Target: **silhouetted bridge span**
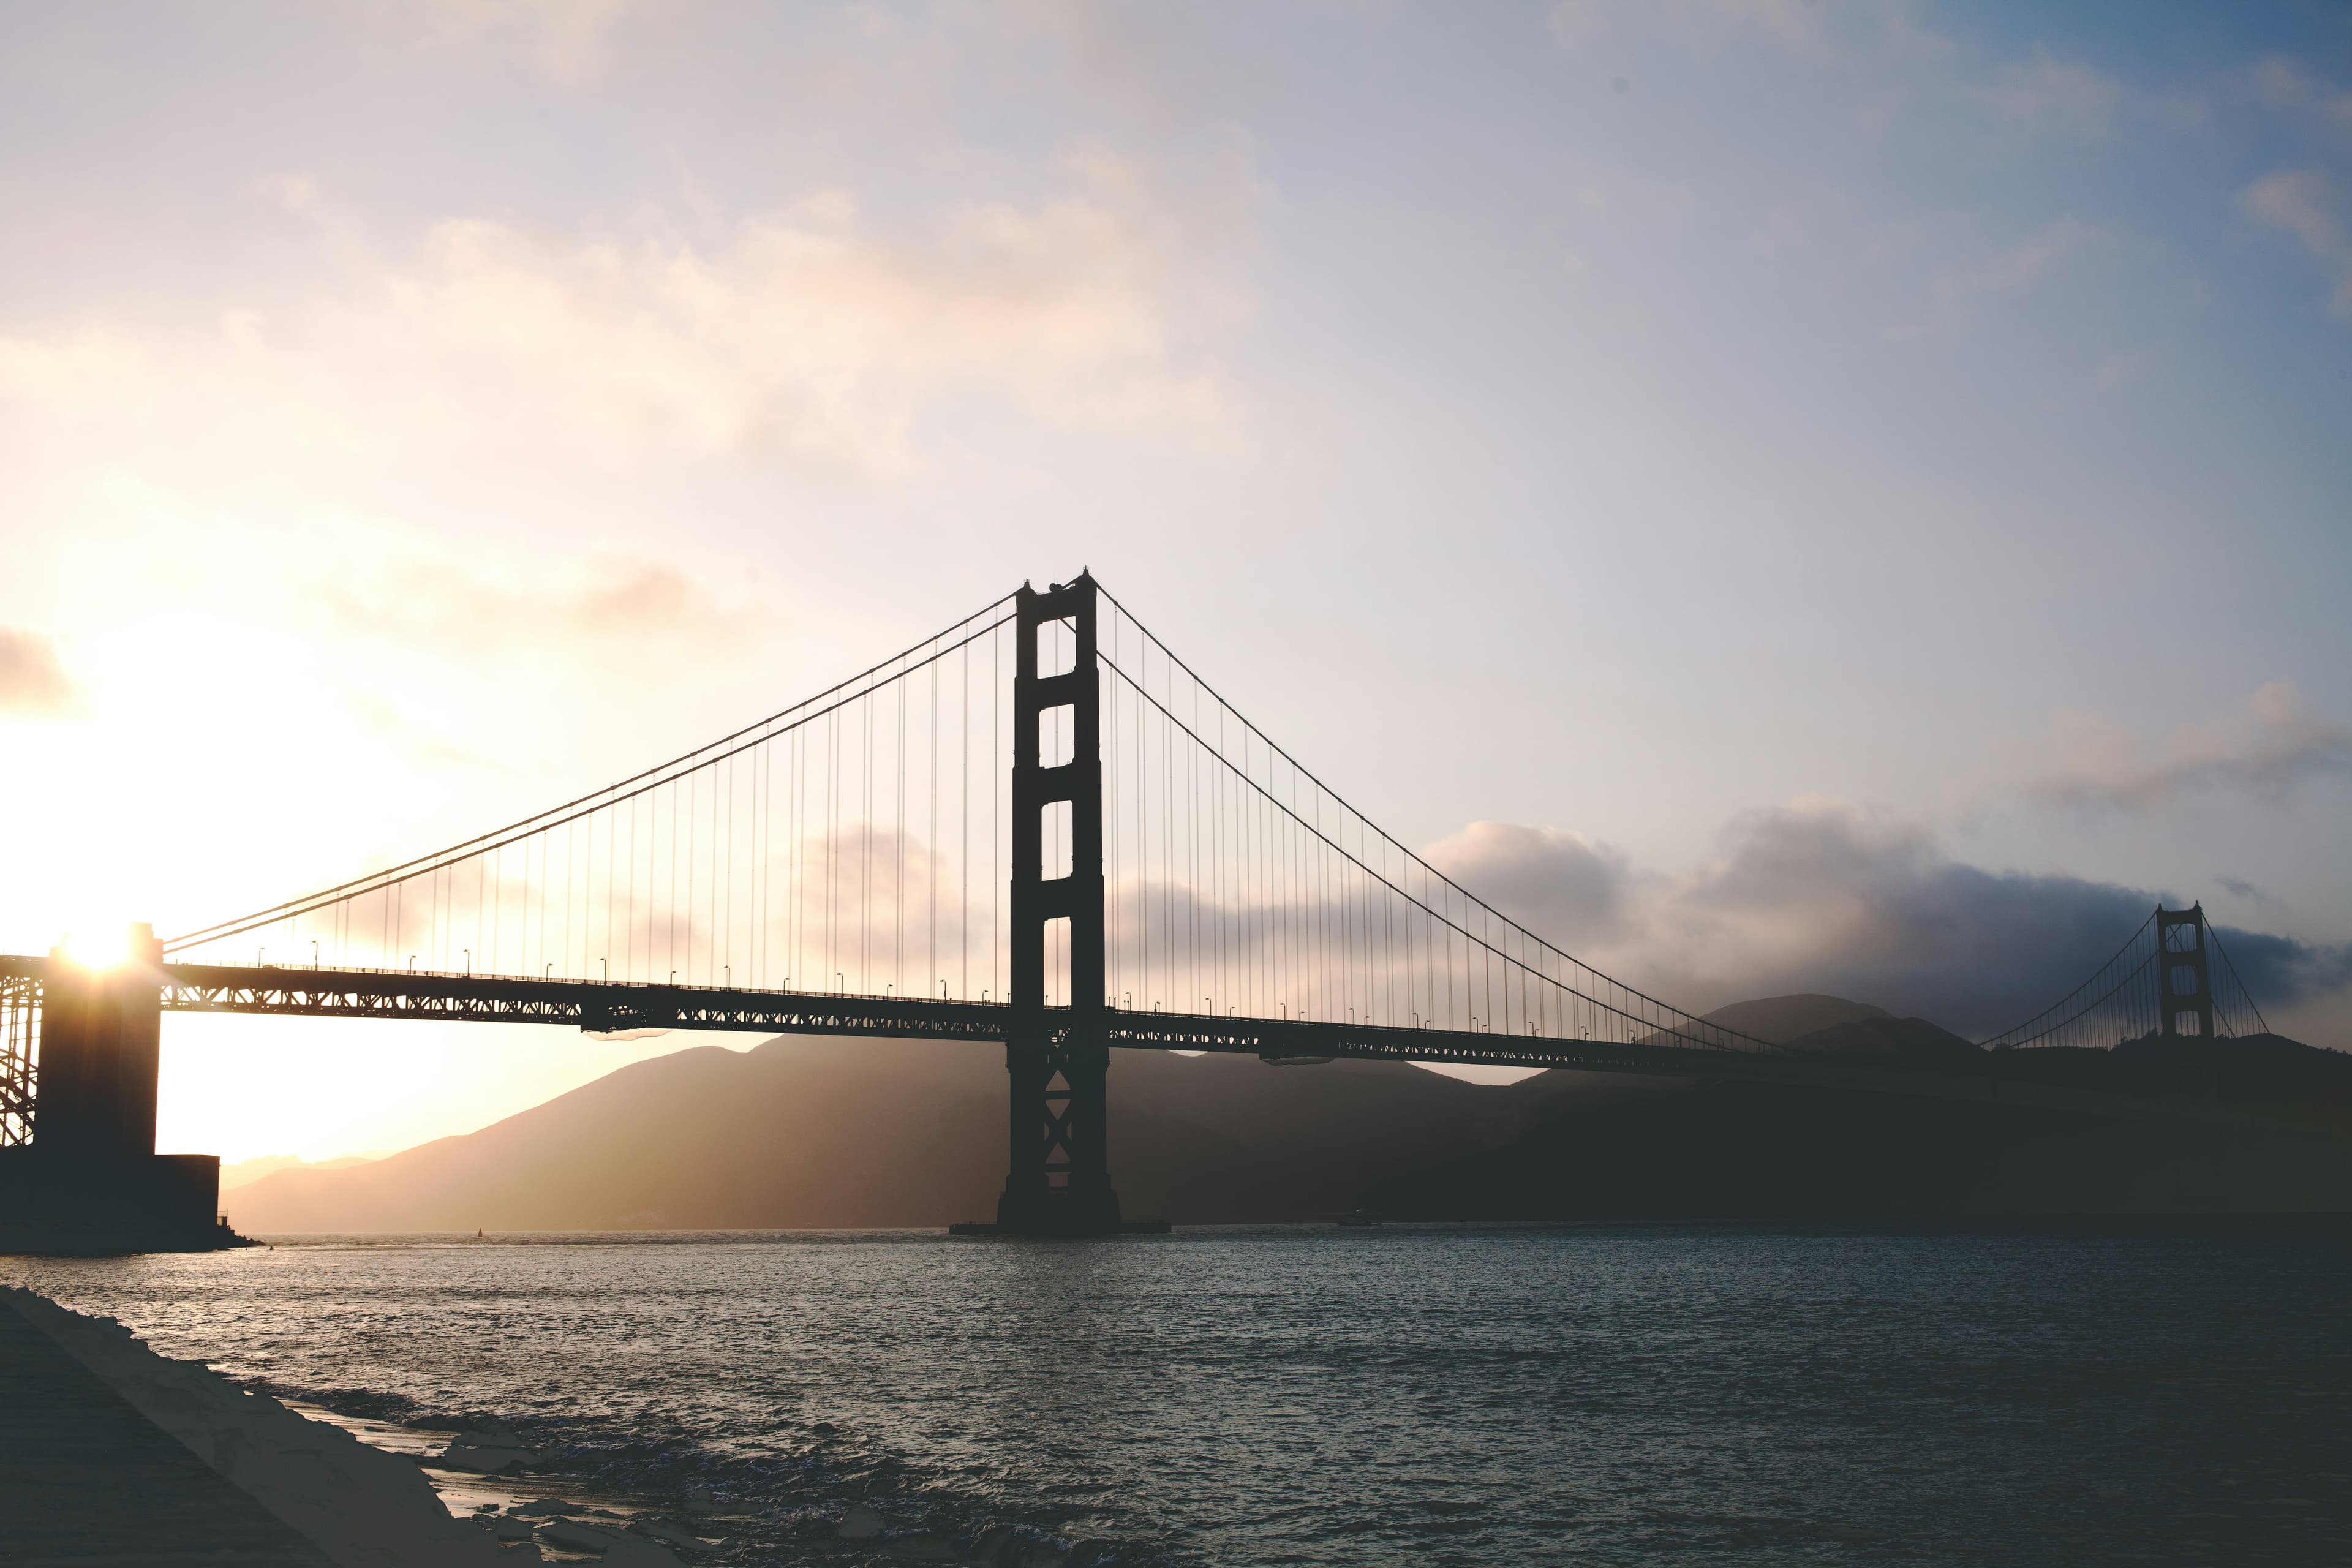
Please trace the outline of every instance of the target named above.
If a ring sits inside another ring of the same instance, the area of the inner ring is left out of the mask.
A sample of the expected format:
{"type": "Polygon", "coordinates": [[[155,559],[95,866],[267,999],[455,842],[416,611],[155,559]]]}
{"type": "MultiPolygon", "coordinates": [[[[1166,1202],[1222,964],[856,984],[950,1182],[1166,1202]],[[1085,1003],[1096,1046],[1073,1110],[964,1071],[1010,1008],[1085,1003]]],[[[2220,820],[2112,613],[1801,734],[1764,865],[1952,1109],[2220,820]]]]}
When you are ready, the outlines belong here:
{"type": "Polygon", "coordinates": [[[1279,1063],[1350,1058],[1762,1080],[2126,1115],[2239,1115],[2250,1108],[2199,1087],[2200,1053],[2262,1023],[2199,910],[2158,912],[2078,991],[1964,1062],[1921,1064],[1790,1050],[1688,1013],[1582,963],[1490,905],[1374,824],[1247,721],[1084,574],[1042,593],[1023,590],[824,693],[653,769],[443,850],[160,943],[143,936],[131,963],[96,969],[64,954],[0,958],[0,1142],[84,1157],[151,1158],[160,1016],[171,1011],[565,1025],[598,1034],[688,1029],[987,1041],[1004,1047],[1011,1085],[1010,1168],[998,1224],[1018,1232],[1098,1233],[1120,1223],[1108,1170],[1104,1083],[1115,1047],[1254,1054],[1279,1063]],[[2176,1069],[2164,1083],[2127,1088],[2050,1081],[2004,1068],[2010,1047],[2164,1041],[2176,1069]]]}

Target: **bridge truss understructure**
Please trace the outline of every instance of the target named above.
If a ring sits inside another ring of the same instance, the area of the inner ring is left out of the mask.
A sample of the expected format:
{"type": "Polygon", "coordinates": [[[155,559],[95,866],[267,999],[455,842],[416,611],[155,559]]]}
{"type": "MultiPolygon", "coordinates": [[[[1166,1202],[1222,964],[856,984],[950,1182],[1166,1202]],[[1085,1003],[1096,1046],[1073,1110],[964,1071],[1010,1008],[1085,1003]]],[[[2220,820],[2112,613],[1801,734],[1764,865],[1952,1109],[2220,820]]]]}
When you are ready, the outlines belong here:
{"type": "MultiPolygon", "coordinates": [[[[698,1030],[985,1043],[1012,1049],[1021,1037],[1015,1009],[1004,1003],[404,971],[207,964],[169,962],[157,970],[163,1012],[555,1026],[599,1035],[698,1030]]],[[[1798,1051],[1715,1051],[1657,1039],[1627,1041],[1550,1038],[1355,1024],[1128,1011],[1108,1006],[1092,1027],[1105,1047],[1250,1055],[1278,1063],[1360,1060],[1760,1081],[2116,1115],[2202,1113],[2173,1097],[2019,1081],[1991,1070],[1960,1071],[1947,1064],[1927,1068],[1798,1051]]],[[[0,956],[0,989],[13,984],[36,996],[58,958],[0,956]]],[[[1082,1026],[1070,1008],[1051,1008],[1041,1025],[1057,1044],[1082,1026]]]]}

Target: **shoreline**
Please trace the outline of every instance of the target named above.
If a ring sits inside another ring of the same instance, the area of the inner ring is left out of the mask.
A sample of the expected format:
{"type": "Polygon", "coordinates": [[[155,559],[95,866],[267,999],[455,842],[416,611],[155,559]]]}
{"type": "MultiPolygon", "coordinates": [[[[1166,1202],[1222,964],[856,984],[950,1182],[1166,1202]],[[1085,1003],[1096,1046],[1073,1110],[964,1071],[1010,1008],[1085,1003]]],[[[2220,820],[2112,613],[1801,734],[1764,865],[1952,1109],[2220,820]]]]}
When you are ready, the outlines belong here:
{"type": "MultiPolygon", "coordinates": [[[[686,1568],[688,1563],[854,1563],[912,1560],[1026,1568],[1091,1568],[1122,1559],[1109,1542],[1064,1542],[1003,1521],[955,1528],[929,1510],[910,1518],[906,1498],[819,1484],[819,1497],[779,1510],[699,1490],[668,1498],[566,1468],[561,1456],[493,1421],[458,1426],[454,1415],[407,1422],[364,1411],[367,1399],[236,1382],[202,1362],[161,1355],[115,1318],[77,1312],[27,1289],[0,1285],[0,1313],[16,1319],[95,1381],[89,1394],[110,1393],[131,1406],[151,1447],[167,1442],[201,1463],[234,1502],[255,1504],[288,1533],[280,1556],[220,1555],[200,1531],[90,1559],[111,1567],[157,1568],[192,1552],[223,1568],[475,1568],[520,1563],[599,1563],[605,1568],[686,1568]]],[[[92,1492],[117,1495],[129,1472],[121,1449],[99,1455],[92,1492]]],[[[65,1552],[32,1560],[62,1568],[85,1553],[65,1552]]]]}
{"type": "MultiPolygon", "coordinates": [[[[491,1485],[492,1477],[422,1464],[437,1435],[342,1417],[240,1386],[202,1363],[161,1356],[115,1319],[80,1314],[25,1289],[0,1286],[0,1305],[124,1403],[152,1429],[191,1454],[241,1497],[257,1504],[298,1542],[339,1568],[490,1568],[515,1562],[600,1561],[613,1568],[682,1568],[669,1543],[650,1534],[661,1526],[609,1510],[553,1498],[557,1489],[491,1485]],[[371,1431],[400,1440],[370,1442],[362,1434],[371,1431]]],[[[83,1468],[95,1487],[116,1483],[142,1434],[131,1431],[92,1452],[83,1468]]],[[[210,1542],[171,1539],[153,1542],[141,1562],[207,1552],[210,1542]]],[[[19,1408],[11,1415],[37,1426],[57,1412],[19,1408]]],[[[679,1530],[674,1543],[708,1552],[709,1544],[679,1530]]],[[[307,1552],[267,1561],[312,1561],[307,1552]]]]}
{"type": "MultiPolygon", "coordinates": [[[[1727,1232],[1765,1236],[1832,1234],[1859,1237],[1938,1235],[2035,1236],[2134,1238],[2243,1235],[2278,1237],[2352,1236],[2352,1209],[1872,1215],[1525,1217],[1440,1218],[1381,1216],[1369,1223],[1326,1220],[1183,1224],[1147,1234],[1142,1239],[1318,1234],[1347,1237],[1381,1230],[1396,1234],[1564,1232],[1727,1232]]],[[[677,1247],[705,1246],[1013,1243],[1061,1247],[1076,1242],[1135,1240],[1134,1237],[972,1237],[943,1226],[887,1227],[517,1229],[486,1232],[396,1230],[266,1233],[251,1240],[262,1248],[352,1247],[677,1247]]]]}

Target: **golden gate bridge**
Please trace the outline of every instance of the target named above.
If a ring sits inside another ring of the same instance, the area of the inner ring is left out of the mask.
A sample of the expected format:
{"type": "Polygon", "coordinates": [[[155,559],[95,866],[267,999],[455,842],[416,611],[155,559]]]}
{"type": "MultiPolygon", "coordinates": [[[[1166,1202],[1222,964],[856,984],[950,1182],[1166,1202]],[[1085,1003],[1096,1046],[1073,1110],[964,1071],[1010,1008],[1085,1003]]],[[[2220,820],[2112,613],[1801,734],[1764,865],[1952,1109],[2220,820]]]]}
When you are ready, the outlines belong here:
{"type": "Polygon", "coordinates": [[[173,1011],[562,1024],[599,1035],[699,1028],[993,1042],[1004,1047],[1010,1083],[1008,1176],[992,1229],[1089,1235],[1122,1226],[1109,1166],[1104,1088],[1114,1047],[1254,1053],[1276,1062],[1347,1058],[1747,1079],[2121,1114],[2205,1115],[2230,1109],[2195,1089],[2196,1065],[2225,1040],[2267,1029],[2200,909],[2157,911],[2089,981],[1961,1067],[1831,1057],[1782,1047],[1685,1011],[1583,963],[1488,903],[1377,825],[1241,713],[1087,573],[1041,591],[1026,586],[816,695],[672,760],[499,829],[313,893],[159,941],[142,930],[131,963],[95,970],[62,954],[0,957],[0,1160],[125,1161],[152,1160],[161,1015],[173,1011]],[[2181,1068],[2168,1089],[2085,1087],[1997,1070],[2007,1049],[2162,1041],[2181,1068]]]}

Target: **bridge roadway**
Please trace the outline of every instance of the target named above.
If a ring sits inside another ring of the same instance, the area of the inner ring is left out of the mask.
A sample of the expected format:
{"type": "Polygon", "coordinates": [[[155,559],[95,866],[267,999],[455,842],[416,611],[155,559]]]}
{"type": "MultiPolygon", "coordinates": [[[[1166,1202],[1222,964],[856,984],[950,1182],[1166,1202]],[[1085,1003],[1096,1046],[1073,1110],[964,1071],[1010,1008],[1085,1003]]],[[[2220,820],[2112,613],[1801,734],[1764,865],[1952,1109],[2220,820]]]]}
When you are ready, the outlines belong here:
{"type": "MultiPolygon", "coordinates": [[[[1003,1043],[1013,1010],[1003,1003],[418,971],[164,963],[158,975],[165,1011],[571,1026],[590,1032],[688,1029],[1003,1043]]],[[[2000,1057],[1986,1052],[1981,1071],[1948,1071],[1768,1047],[1742,1052],[1660,1041],[1622,1042],[1354,1024],[1110,1009],[1099,1016],[1112,1047],[1255,1055],[1274,1059],[1342,1058],[1760,1081],[2137,1119],[2276,1121],[2284,1108],[2187,1093],[2034,1081],[1997,1071],[2000,1057]]],[[[0,978],[43,979],[50,959],[0,954],[0,978]]]]}

